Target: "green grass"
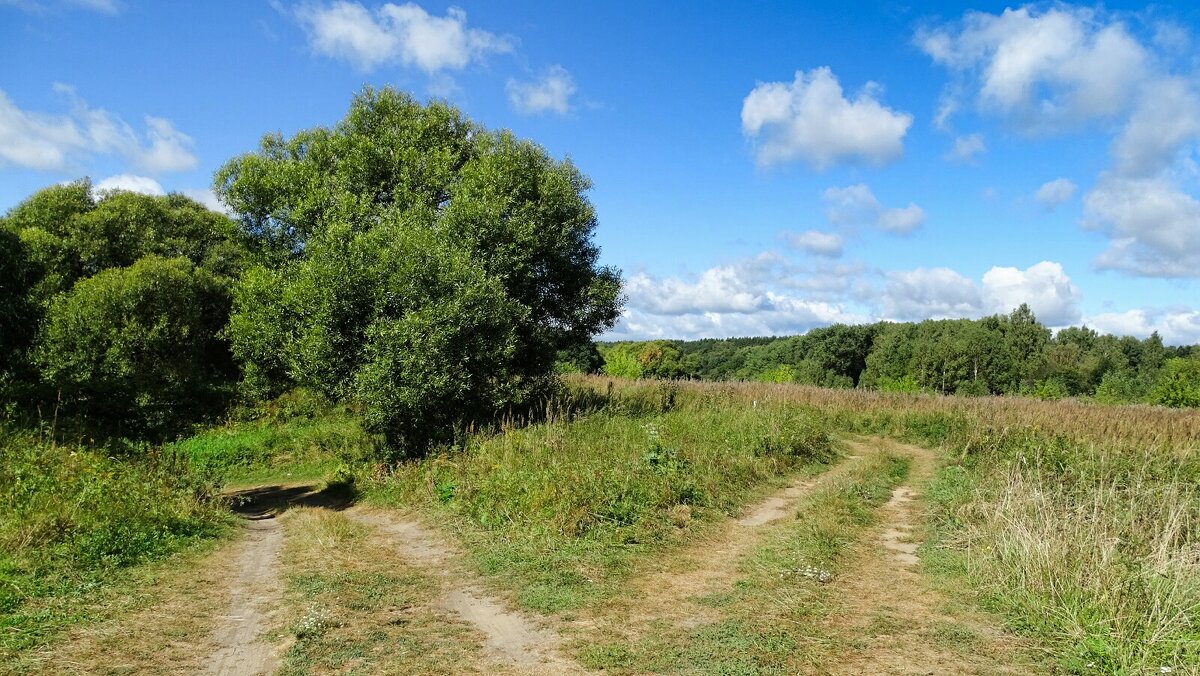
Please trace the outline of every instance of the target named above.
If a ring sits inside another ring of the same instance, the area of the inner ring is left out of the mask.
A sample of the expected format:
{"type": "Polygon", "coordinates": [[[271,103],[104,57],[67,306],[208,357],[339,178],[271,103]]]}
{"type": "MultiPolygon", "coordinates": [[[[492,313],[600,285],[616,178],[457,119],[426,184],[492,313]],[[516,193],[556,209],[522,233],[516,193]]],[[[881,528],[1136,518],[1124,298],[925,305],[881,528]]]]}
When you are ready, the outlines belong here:
{"type": "Polygon", "coordinates": [[[602,411],[568,422],[551,422],[470,438],[465,446],[401,466],[366,489],[369,501],[423,510],[458,529],[477,568],[513,590],[523,606],[551,613],[579,608],[615,592],[638,555],[658,551],[684,539],[715,518],[735,512],[751,498],[793,472],[829,461],[835,455],[829,435],[812,417],[794,412],[737,406],[716,407],[675,407],[664,412],[631,414],[602,411]]]}
{"type": "MultiPolygon", "coordinates": [[[[1000,397],[971,399],[896,395],[787,386],[708,384],[680,387],[678,399],[727,406],[752,402],[810,412],[835,430],[881,435],[942,449],[950,463],[940,471],[926,494],[931,507],[930,539],[922,553],[924,571],[942,579],[967,604],[979,599],[1015,629],[1055,656],[1060,670],[1071,673],[1157,673],[1164,666],[1179,672],[1200,663],[1200,455],[1200,413],[1143,406],[1112,407],[1000,397]]],[[[649,396],[653,386],[577,378],[577,385],[626,400],[649,396]]]]}
{"type": "Polygon", "coordinates": [[[342,465],[369,460],[380,442],[364,431],[359,418],[349,411],[327,407],[307,414],[288,417],[289,412],[270,414],[205,430],[191,437],[168,445],[165,450],[184,454],[195,469],[217,477],[227,485],[258,484],[281,480],[290,481],[314,480],[325,477],[342,465]]]}
{"type": "Polygon", "coordinates": [[[232,519],[212,495],[212,484],[189,469],[186,460],[170,453],[152,452],[129,458],[112,458],[96,448],[61,446],[27,433],[0,429],[0,579],[0,656],[13,654],[46,643],[65,628],[103,616],[109,593],[130,578],[130,569],[200,545],[226,532],[232,519]]]}
{"type": "Polygon", "coordinates": [[[580,659],[587,667],[620,673],[758,674],[789,674],[818,668],[832,639],[822,634],[818,622],[827,608],[827,581],[841,573],[849,549],[877,519],[877,511],[908,472],[908,459],[880,455],[871,457],[804,500],[797,510],[797,518],[771,527],[767,542],[749,555],[741,564],[742,577],[728,592],[702,599],[702,603],[721,609],[721,618],[714,623],[688,629],[660,624],[632,641],[623,636],[580,646],[580,659]]]}
{"type": "Polygon", "coordinates": [[[323,509],[295,509],[286,514],[283,521],[288,534],[282,562],[286,584],[287,611],[282,631],[293,639],[278,673],[286,675],[328,672],[373,674],[390,673],[463,673],[480,649],[476,638],[461,624],[450,622],[435,607],[440,588],[428,572],[399,562],[392,547],[374,537],[370,528],[323,509]]]}
{"type": "Polygon", "coordinates": [[[997,432],[973,447],[962,465],[943,468],[930,491],[939,554],[934,560],[940,569],[965,575],[982,593],[985,604],[1006,616],[1011,627],[1050,646],[1058,656],[1059,667],[1069,673],[1117,672],[1132,673],[1200,664],[1200,578],[1194,554],[1200,532],[1200,465],[1194,455],[1082,444],[1028,430],[997,432]]]}

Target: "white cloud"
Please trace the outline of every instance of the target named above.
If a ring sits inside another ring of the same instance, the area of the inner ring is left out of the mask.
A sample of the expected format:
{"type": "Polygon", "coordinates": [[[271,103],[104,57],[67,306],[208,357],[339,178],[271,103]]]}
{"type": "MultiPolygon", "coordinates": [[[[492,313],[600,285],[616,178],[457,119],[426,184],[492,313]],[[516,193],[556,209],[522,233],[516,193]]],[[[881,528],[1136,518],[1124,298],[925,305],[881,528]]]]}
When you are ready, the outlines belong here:
{"type": "Polygon", "coordinates": [[[540,79],[530,82],[525,82],[509,79],[506,86],[506,91],[510,102],[517,111],[526,114],[538,114],[550,112],[565,116],[571,109],[571,97],[576,93],[576,86],[570,73],[561,66],[552,66],[540,79]]]}
{"type": "Polygon", "coordinates": [[[1105,233],[1110,239],[1110,246],[1096,261],[1100,268],[1121,270],[1142,276],[1161,277],[1194,277],[1200,275],[1200,202],[1180,190],[1167,178],[1130,179],[1112,175],[1103,175],[1095,188],[1084,197],[1085,227],[1105,233]]]}
{"type": "Polygon", "coordinates": [[[916,269],[889,273],[883,298],[882,310],[886,318],[907,321],[915,321],[924,319],[973,318],[991,314],[1005,314],[1026,302],[1042,322],[1050,326],[1064,326],[1079,319],[1078,305],[1083,295],[1065,273],[1059,263],[1044,261],[1025,270],[1009,267],[994,267],[984,274],[981,284],[949,268],[916,269]]]}
{"type": "Polygon", "coordinates": [[[890,232],[905,234],[911,232],[925,222],[926,215],[922,208],[912,202],[906,207],[887,208],[879,201],[865,184],[856,184],[841,188],[831,187],[822,194],[826,205],[826,216],[830,222],[836,225],[869,225],[878,227],[890,232]]]}
{"type": "Polygon", "coordinates": [[[297,10],[296,15],[307,32],[311,48],[319,54],[348,61],[365,72],[389,63],[397,63],[433,74],[447,70],[459,70],[489,54],[509,52],[513,49],[512,40],[478,29],[467,27],[467,14],[461,9],[452,6],[444,17],[433,16],[414,3],[397,4],[385,3],[373,13],[360,3],[340,1],[325,5],[306,5],[297,10]]]}
{"type": "Polygon", "coordinates": [[[1150,175],[1168,168],[1182,147],[1195,141],[1200,134],[1200,97],[1193,86],[1181,78],[1172,77],[1160,79],[1145,85],[1138,104],[1120,133],[1113,142],[1112,151],[1118,173],[1129,177],[1150,175]]]}
{"type": "Polygon", "coordinates": [[[1061,5],[1042,10],[1028,6],[995,15],[976,11],[967,12],[959,23],[918,31],[916,42],[932,59],[968,79],[981,109],[1001,115],[1030,132],[1046,132],[1069,128],[1086,121],[1113,117],[1125,111],[1147,73],[1151,57],[1120,21],[1107,21],[1104,15],[1089,9],[1061,5]]]}
{"type": "Polygon", "coordinates": [[[1200,343],[1200,312],[1189,308],[1144,308],[1120,312],[1103,313],[1086,317],[1083,322],[1103,333],[1110,333],[1116,335],[1129,335],[1144,338],[1156,331],[1167,345],[1192,345],[1200,343]]]}
{"type": "Polygon", "coordinates": [[[54,89],[70,101],[70,113],[52,114],[24,111],[17,106],[0,90],[0,162],[37,170],[62,170],[85,155],[119,155],[139,169],[152,173],[190,170],[199,163],[191,151],[192,139],[174,128],[171,122],[162,118],[147,116],[145,140],[128,124],[115,115],[103,109],[90,107],[68,85],[56,84],[54,89]]]}
{"type": "Polygon", "coordinates": [[[902,141],[912,122],[912,116],[886,107],[878,101],[879,86],[869,82],[852,100],[845,98],[841,85],[828,67],[821,67],[808,72],[798,71],[793,82],[760,83],[745,98],[741,115],[742,131],[756,143],[757,161],[762,167],[801,159],[818,171],[842,162],[881,165],[897,159],[903,152],[902,141]]]}
{"type": "Polygon", "coordinates": [[[185,189],[181,191],[184,195],[208,208],[209,210],[228,215],[231,215],[229,208],[222,202],[219,199],[211,189],[205,188],[194,188],[190,189],[185,189]]]}
{"type": "Polygon", "coordinates": [[[966,163],[973,161],[975,157],[987,151],[982,134],[975,133],[969,135],[956,137],[951,151],[946,155],[946,159],[957,162],[966,163]]]}
{"type": "Polygon", "coordinates": [[[119,174],[102,179],[93,185],[93,194],[98,195],[114,191],[124,191],[157,196],[166,194],[163,188],[159,182],[149,177],[127,174],[119,174]]]}
{"type": "Polygon", "coordinates": [[[889,273],[883,300],[883,313],[886,318],[903,321],[913,321],[978,316],[982,305],[981,293],[974,282],[955,271],[948,268],[920,268],[910,271],[901,271],[889,273]]]}
{"type": "Polygon", "coordinates": [[[1058,178],[1041,185],[1035,193],[1035,199],[1047,209],[1051,210],[1071,200],[1077,189],[1077,185],[1071,180],[1064,178],[1058,178]]]}
{"type": "Polygon", "coordinates": [[[170,121],[160,117],[146,116],[146,121],[149,146],[133,152],[134,162],[150,172],[167,172],[188,170],[196,167],[197,161],[190,149],[193,145],[192,138],[176,129],[170,121]]]}
{"type": "Polygon", "coordinates": [[[841,256],[843,249],[843,240],[841,236],[835,233],[826,232],[815,230],[810,230],[800,233],[794,233],[788,236],[788,242],[794,247],[815,255],[834,258],[841,256]]]}
{"type": "Polygon", "coordinates": [[[1083,295],[1066,274],[1060,263],[1044,261],[1032,266],[1023,271],[1013,267],[993,267],[982,277],[982,296],[986,313],[1006,313],[1026,302],[1042,322],[1049,326],[1064,326],[1076,322],[1080,317],[1078,305],[1083,295]]]}
{"type": "Polygon", "coordinates": [[[773,253],[765,253],[758,256],[715,267],[687,279],[675,277],[659,278],[643,273],[634,274],[627,282],[628,303],[620,321],[607,338],[690,338],[759,335],[784,335],[802,333],[814,327],[838,322],[857,323],[868,321],[867,317],[849,311],[830,297],[843,293],[850,278],[862,270],[853,266],[837,266],[805,279],[792,278],[800,269],[773,253]],[[780,291],[781,287],[804,291],[803,297],[792,291],[780,291]]]}
{"type": "Polygon", "coordinates": [[[753,313],[768,309],[770,302],[766,289],[742,267],[731,265],[710,268],[693,280],[685,280],[677,278],[657,279],[643,273],[634,274],[626,283],[625,288],[630,306],[658,315],[677,315],[710,312],[723,313],[753,313]]]}

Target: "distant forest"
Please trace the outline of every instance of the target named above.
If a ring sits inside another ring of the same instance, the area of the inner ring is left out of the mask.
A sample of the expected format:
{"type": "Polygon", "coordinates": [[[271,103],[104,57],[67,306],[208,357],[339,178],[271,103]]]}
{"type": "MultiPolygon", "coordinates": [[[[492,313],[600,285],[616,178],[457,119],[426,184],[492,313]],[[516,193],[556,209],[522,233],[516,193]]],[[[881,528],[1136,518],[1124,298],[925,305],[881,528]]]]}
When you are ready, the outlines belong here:
{"type": "Polygon", "coordinates": [[[664,340],[598,343],[593,353],[562,354],[562,369],[601,372],[615,377],[785,382],[840,388],[863,388],[896,392],[925,392],[971,396],[1018,394],[1043,398],[1092,397],[1103,403],[1151,403],[1179,407],[1200,407],[1200,346],[1166,347],[1156,333],[1145,339],[1101,334],[1087,327],[1070,327],[1053,333],[1024,305],[1010,313],[977,319],[931,320],[915,323],[836,324],[796,336],[691,340],[664,340]]]}

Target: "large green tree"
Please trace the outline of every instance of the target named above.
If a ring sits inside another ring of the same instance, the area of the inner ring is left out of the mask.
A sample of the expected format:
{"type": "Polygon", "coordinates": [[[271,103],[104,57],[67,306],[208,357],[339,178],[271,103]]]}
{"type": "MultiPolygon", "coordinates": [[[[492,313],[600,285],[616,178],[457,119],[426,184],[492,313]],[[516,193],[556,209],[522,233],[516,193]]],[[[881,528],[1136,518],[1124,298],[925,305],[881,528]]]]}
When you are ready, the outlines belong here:
{"type": "Polygon", "coordinates": [[[526,402],[549,386],[557,352],[582,345],[615,321],[619,308],[619,277],[615,270],[598,265],[599,252],[592,240],[597,218],[585,194],[591,184],[569,161],[555,161],[535,144],[479,127],[443,103],[423,104],[386,87],[356,95],[345,118],[334,127],[303,131],[292,137],[266,136],[259,151],[233,159],[217,173],[215,189],[238,214],[242,230],[273,264],[248,273],[237,293],[230,333],[252,391],[263,396],[297,382],[364,404],[373,426],[399,445],[413,450],[452,432],[457,423],[526,402]]]}

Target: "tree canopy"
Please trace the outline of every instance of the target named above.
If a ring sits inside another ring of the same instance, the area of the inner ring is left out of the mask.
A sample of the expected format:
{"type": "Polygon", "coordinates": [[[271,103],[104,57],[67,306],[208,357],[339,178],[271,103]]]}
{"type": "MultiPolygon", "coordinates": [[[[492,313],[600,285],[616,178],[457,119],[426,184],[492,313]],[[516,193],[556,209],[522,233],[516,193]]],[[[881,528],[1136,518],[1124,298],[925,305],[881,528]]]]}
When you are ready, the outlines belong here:
{"type": "Polygon", "coordinates": [[[0,223],[0,331],[0,353],[5,357],[0,394],[21,389],[24,400],[53,397],[69,413],[89,417],[93,427],[134,435],[159,435],[219,408],[237,375],[223,333],[232,297],[232,285],[250,258],[233,221],[182,195],[153,196],[117,191],[95,195],[87,179],[42,189],[9,211],[0,223]]]}
{"type": "Polygon", "coordinates": [[[598,265],[599,252],[592,240],[597,218],[585,194],[591,183],[568,161],[554,161],[536,144],[474,125],[453,108],[440,103],[421,104],[387,87],[356,95],[345,118],[333,127],[300,132],[293,137],[265,136],[259,151],[233,159],[217,173],[215,191],[237,212],[240,229],[269,263],[245,275],[236,293],[230,334],[250,391],[261,397],[298,383],[362,404],[373,427],[398,445],[413,448],[451,433],[455,423],[525,403],[549,387],[557,353],[579,347],[614,323],[620,307],[620,279],[616,270],[598,265]]]}

